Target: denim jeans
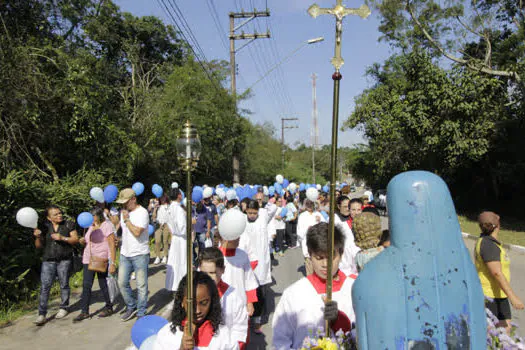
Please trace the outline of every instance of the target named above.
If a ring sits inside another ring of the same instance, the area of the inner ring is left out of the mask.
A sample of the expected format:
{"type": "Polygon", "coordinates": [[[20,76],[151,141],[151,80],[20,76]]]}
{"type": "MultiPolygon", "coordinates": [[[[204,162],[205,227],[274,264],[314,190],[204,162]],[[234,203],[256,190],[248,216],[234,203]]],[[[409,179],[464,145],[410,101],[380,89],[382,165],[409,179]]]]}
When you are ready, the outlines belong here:
{"type": "Polygon", "coordinates": [[[137,316],[145,316],[147,309],[148,287],[148,274],[149,254],[145,254],[131,257],[127,257],[120,255],[118,278],[118,282],[121,293],[127,308],[133,310],[138,309],[137,316]],[[130,277],[133,270],[135,273],[138,293],[137,294],[137,299],[134,298],[130,283],[130,277]]]}
{"type": "Polygon", "coordinates": [[[112,306],[110,299],[108,287],[106,279],[108,275],[107,271],[103,273],[99,272],[92,271],[88,269],[89,264],[83,264],[83,288],[81,298],[81,308],[82,312],[88,314],[89,312],[89,307],[91,299],[92,288],[94,280],[95,274],[97,275],[99,286],[104,298],[106,304],[105,307],[110,309],[112,306]]]}
{"type": "Polygon", "coordinates": [[[59,280],[61,292],[61,300],[60,309],[67,309],[69,305],[70,292],[69,281],[71,260],[63,260],[59,261],[43,261],[41,271],[41,289],[39,299],[39,308],[38,306],[39,315],[47,315],[47,306],[51,287],[57,275],[59,280]]]}

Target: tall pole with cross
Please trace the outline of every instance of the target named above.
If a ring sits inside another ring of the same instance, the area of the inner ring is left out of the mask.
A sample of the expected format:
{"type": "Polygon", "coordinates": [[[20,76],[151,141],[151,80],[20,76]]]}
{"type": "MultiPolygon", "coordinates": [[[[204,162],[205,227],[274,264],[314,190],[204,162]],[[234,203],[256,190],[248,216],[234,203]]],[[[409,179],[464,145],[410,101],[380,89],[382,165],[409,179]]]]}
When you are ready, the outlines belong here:
{"type": "MultiPolygon", "coordinates": [[[[371,12],[368,6],[362,5],[358,8],[348,8],[344,7],[341,0],[336,0],[336,6],[332,8],[322,8],[315,3],[308,9],[308,13],[314,18],[320,15],[327,14],[336,16],[335,54],[331,61],[335,69],[332,78],[334,82],[333,105],[332,134],[331,161],[330,198],[330,215],[328,239],[328,261],[327,266],[326,297],[327,301],[332,301],[332,293],[333,271],[332,267],[334,248],[334,224],[335,202],[336,168],[338,137],[339,96],[340,83],[342,76],[340,73],[340,69],[344,63],[341,53],[342,27],[343,19],[348,15],[357,15],[364,19],[368,17],[371,12]]],[[[329,321],[326,321],[325,328],[327,336],[330,334],[330,326],[329,321]]]]}

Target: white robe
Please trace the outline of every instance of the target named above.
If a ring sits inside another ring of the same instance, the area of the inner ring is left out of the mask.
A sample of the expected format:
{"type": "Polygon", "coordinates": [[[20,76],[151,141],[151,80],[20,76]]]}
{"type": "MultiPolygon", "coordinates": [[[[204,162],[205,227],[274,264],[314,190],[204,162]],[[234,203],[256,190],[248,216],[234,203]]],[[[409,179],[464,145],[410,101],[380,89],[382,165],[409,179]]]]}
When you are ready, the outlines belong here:
{"type": "Polygon", "coordinates": [[[309,257],[308,251],[306,243],[306,235],[309,228],[310,227],[319,223],[320,222],[325,222],[324,218],[319,212],[315,211],[311,213],[307,211],[305,211],[298,216],[297,235],[299,239],[304,257],[307,258],[309,257]]]}
{"type": "Polygon", "coordinates": [[[256,221],[247,223],[245,230],[241,236],[245,236],[250,245],[247,248],[245,243],[243,247],[248,249],[252,246],[258,263],[254,271],[258,281],[259,285],[265,285],[272,282],[271,275],[271,264],[268,233],[268,213],[266,209],[259,209],[259,215],[256,221]]]}
{"type": "Polygon", "coordinates": [[[243,299],[243,303],[252,302],[254,301],[248,300],[247,294],[256,296],[256,290],[259,285],[250,264],[249,259],[245,251],[238,248],[235,251],[235,255],[231,256],[224,255],[225,269],[222,280],[237,290],[238,290],[243,299]]]}
{"type": "Polygon", "coordinates": [[[236,342],[241,342],[246,343],[248,332],[248,321],[249,319],[245,301],[246,297],[244,293],[239,291],[231,286],[230,285],[221,297],[221,305],[224,325],[229,328],[231,343],[236,342]]]}
{"type": "MultiPolygon", "coordinates": [[[[277,350],[288,349],[300,349],[303,344],[303,340],[308,336],[310,331],[316,332],[319,327],[324,329],[324,303],[322,298],[325,294],[319,294],[309,279],[305,277],[301,279],[285,289],[273,315],[272,324],[273,333],[272,348],[277,350]]],[[[354,279],[347,276],[338,291],[334,288],[332,299],[338,303],[338,309],[345,313],[350,322],[355,322],[355,315],[353,310],[351,292],[354,279]]]]}
{"type": "Polygon", "coordinates": [[[172,234],[171,246],[170,246],[166,271],[166,281],[165,285],[166,289],[173,291],[177,290],[180,281],[186,274],[187,265],[186,232],[186,213],[185,211],[178,202],[172,202],[169,207],[170,211],[168,226],[172,234]]]}
{"type": "MultiPolygon", "coordinates": [[[[171,330],[171,323],[167,323],[157,334],[157,337],[152,350],[176,350],[180,349],[183,331],[179,330],[174,334],[171,330]]],[[[207,347],[194,347],[194,349],[202,349],[225,350],[231,350],[238,349],[239,347],[237,342],[231,342],[228,328],[224,325],[220,325],[218,334],[214,335],[210,343],[207,347]]]]}
{"type": "Polygon", "coordinates": [[[357,254],[360,250],[360,248],[356,246],[353,233],[346,221],[342,222],[338,215],[335,215],[335,224],[343,233],[345,237],[345,246],[343,255],[339,265],[340,270],[344,272],[346,276],[353,274],[358,274],[357,265],[355,259],[357,254]]]}

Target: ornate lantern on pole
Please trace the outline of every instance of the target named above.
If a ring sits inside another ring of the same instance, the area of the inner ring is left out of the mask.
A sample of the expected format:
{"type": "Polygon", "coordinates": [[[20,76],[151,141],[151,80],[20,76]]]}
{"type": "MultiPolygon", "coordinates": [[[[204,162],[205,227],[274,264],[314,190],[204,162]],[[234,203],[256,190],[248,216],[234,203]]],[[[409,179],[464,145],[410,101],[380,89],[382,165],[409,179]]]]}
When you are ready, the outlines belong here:
{"type": "Polygon", "coordinates": [[[187,219],[186,226],[187,230],[186,234],[187,252],[187,321],[190,325],[189,329],[192,334],[191,326],[193,322],[193,246],[191,230],[192,226],[191,207],[192,209],[191,196],[191,172],[196,168],[201,152],[201,144],[199,136],[195,127],[187,120],[177,141],[176,146],[178,158],[183,171],[185,171],[187,176],[186,183],[186,207],[187,219]]]}

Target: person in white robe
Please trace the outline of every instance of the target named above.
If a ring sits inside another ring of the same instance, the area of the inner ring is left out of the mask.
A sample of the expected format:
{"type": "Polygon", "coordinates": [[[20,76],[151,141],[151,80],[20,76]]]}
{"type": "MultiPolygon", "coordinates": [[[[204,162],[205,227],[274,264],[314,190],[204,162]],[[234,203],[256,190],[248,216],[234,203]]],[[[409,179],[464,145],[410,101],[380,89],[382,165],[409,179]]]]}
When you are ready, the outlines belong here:
{"type": "Polygon", "coordinates": [[[195,271],[193,275],[193,286],[195,293],[193,302],[195,315],[192,323],[193,333],[193,338],[189,333],[188,329],[184,329],[191,326],[187,323],[187,311],[186,288],[187,280],[186,275],[181,281],[175,294],[174,307],[172,311],[172,321],[159,330],[153,345],[153,350],[165,350],[182,349],[186,350],[195,349],[219,349],[224,350],[239,349],[238,343],[231,340],[229,328],[223,325],[221,304],[218,291],[214,281],[205,272],[195,271]]]}
{"type": "Polygon", "coordinates": [[[326,289],[326,280],[328,264],[327,253],[329,248],[327,238],[329,227],[328,223],[320,223],[308,229],[307,238],[307,245],[314,273],[301,279],[285,289],[273,315],[272,326],[273,334],[272,349],[300,349],[305,338],[311,330],[314,334],[319,327],[324,328],[325,320],[329,320],[332,331],[336,332],[341,329],[345,333],[351,330],[352,324],[355,320],[355,315],[353,310],[351,294],[353,283],[356,275],[349,277],[337,268],[344,252],[344,236],[340,230],[336,228],[334,234],[333,287],[332,302],[327,302],[325,297],[326,289]]]}
{"type": "Polygon", "coordinates": [[[171,190],[171,197],[172,201],[169,207],[169,215],[168,226],[172,235],[170,248],[168,258],[166,273],[166,280],[165,287],[167,290],[174,291],[176,290],[182,278],[186,273],[187,265],[186,234],[186,213],[181,203],[182,199],[182,195],[178,187],[171,190]]]}
{"type": "Polygon", "coordinates": [[[257,302],[257,288],[259,285],[249,260],[247,253],[243,250],[238,248],[240,238],[231,241],[223,240],[222,239],[219,248],[223,254],[225,262],[225,270],[222,279],[226,283],[239,291],[247,308],[248,315],[252,316],[254,309],[253,303],[257,302]]]}
{"type": "Polygon", "coordinates": [[[313,272],[311,263],[308,252],[306,241],[306,237],[307,231],[310,227],[319,223],[320,222],[325,222],[325,220],[321,213],[315,210],[315,203],[307,198],[304,202],[304,211],[298,216],[297,235],[300,244],[302,249],[303,255],[305,259],[305,269],[307,277],[313,272]]]}
{"type": "Polygon", "coordinates": [[[212,247],[203,250],[199,256],[199,270],[208,274],[216,283],[221,301],[223,321],[225,325],[229,328],[231,340],[238,342],[241,350],[246,348],[248,333],[248,315],[244,299],[246,298],[241,295],[239,291],[222,280],[225,269],[224,256],[218,248],[212,247]]]}
{"type": "Polygon", "coordinates": [[[258,334],[262,334],[261,327],[261,318],[265,311],[265,302],[266,286],[272,282],[271,273],[271,263],[268,234],[268,224],[269,220],[267,210],[259,207],[259,203],[255,200],[250,200],[247,204],[246,212],[248,221],[244,232],[241,236],[241,241],[243,236],[249,240],[249,246],[253,247],[258,263],[254,270],[259,286],[257,290],[258,303],[254,305],[255,310],[253,316],[254,332],[258,334]]]}

